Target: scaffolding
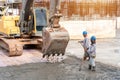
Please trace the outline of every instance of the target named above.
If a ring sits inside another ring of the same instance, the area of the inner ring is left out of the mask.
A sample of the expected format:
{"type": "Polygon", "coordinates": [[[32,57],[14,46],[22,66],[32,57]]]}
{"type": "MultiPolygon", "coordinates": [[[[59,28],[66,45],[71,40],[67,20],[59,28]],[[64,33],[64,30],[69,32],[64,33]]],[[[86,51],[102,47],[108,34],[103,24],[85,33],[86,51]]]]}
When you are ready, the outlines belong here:
{"type": "MultiPolygon", "coordinates": [[[[70,20],[74,20],[78,19],[77,20],[81,19],[85,20],[98,19],[110,19],[116,17],[116,16],[120,16],[120,0],[61,0],[61,11],[64,17],[64,19],[70,20]]],[[[41,6],[39,7],[45,7],[49,10],[50,5],[49,2],[50,4],[50,0],[35,0],[35,7],[41,6]]],[[[13,0],[16,1],[23,1],[21,0],[13,0]]]]}
{"type": "MultiPolygon", "coordinates": [[[[82,19],[86,20],[97,19],[108,19],[113,18],[117,16],[120,16],[120,0],[61,0],[61,11],[64,17],[64,19],[69,19],[67,20],[76,19],[82,19]]],[[[49,8],[49,1],[51,0],[35,0],[37,6],[47,7],[48,10],[49,8]]]]}

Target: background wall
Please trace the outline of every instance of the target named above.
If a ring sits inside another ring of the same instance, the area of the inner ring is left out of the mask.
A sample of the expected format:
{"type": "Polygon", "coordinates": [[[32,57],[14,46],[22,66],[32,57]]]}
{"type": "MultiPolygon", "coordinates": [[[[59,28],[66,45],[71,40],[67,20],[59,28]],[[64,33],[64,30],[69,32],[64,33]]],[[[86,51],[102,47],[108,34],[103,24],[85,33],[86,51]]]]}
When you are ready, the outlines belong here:
{"type": "Polygon", "coordinates": [[[84,30],[88,31],[89,37],[92,35],[94,35],[98,38],[111,38],[115,37],[116,33],[116,20],[93,20],[91,21],[61,21],[60,24],[65,27],[68,31],[70,35],[70,38],[73,39],[82,39],[83,38],[82,33],[84,30]]]}

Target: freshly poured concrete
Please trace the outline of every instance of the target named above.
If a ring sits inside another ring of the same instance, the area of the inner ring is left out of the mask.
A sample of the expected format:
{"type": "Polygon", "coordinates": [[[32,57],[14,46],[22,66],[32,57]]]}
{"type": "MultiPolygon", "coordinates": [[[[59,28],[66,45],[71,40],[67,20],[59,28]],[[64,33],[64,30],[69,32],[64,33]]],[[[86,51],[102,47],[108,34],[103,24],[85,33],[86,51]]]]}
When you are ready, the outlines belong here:
{"type": "Polygon", "coordinates": [[[88,70],[88,62],[86,61],[82,66],[81,71],[79,71],[80,66],[81,62],[81,59],[83,55],[83,50],[81,46],[78,42],[78,40],[71,40],[66,50],[66,54],[64,60],[61,62],[54,63],[49,63],[42,60],[41,61],[41,56],[42,56],[41,52],[36,50],[24,50],[24,52],[22,56],[16,57],[9,57],[7,56],[7,52],[4,50],[0,50],[0,80],[120,80],[120,30],[118,30],[117,35],[118,36],[114,38],[104,39],[98,39],[97,42],[97,48],[96,67],[96,72],[91,72],[93,71],[88,70]]]}

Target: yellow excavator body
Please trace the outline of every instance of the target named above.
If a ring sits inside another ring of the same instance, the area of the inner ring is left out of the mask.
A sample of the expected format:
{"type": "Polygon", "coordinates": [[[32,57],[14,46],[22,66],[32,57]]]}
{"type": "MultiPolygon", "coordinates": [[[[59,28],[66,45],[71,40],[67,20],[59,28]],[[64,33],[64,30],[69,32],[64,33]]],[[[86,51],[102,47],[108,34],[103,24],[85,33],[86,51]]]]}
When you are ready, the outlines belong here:
{"type": "Polygon", "coordinates": [[[2,16],[0,20],[0,33],[4,35],[4,34],[8,36],[10,36],[20,34],[20,31],[18,25],[19,16],[2,16]]]}

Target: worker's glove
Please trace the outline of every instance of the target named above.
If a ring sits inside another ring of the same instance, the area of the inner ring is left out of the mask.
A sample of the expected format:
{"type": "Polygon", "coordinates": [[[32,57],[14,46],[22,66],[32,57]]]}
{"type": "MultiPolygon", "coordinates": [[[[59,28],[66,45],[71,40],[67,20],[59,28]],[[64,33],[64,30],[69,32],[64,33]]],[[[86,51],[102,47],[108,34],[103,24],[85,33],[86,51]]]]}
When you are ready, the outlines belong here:
{"type": "Polygon", "coordinates": [[[96,56],[91,56],[92,58],[96,58],[96,56]]]}

